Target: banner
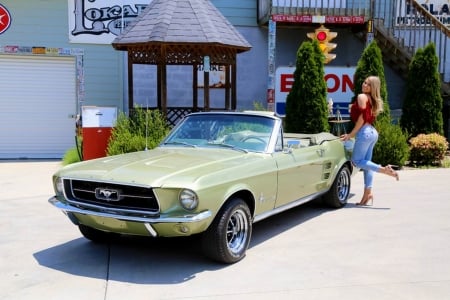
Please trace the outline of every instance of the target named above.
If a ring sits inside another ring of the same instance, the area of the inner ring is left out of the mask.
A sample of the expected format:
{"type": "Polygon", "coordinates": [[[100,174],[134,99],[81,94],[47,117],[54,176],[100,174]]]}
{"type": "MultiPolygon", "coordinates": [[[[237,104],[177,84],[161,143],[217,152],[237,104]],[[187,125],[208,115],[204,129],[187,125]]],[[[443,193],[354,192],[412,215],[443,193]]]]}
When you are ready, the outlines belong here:
{"type": "Polygon", "coordinates": [[[138,16],[146,7],[151,0],[68,0],[69,39],[70,44],[71,43],[110,44],[116,36],[120,34],[124,28],[138,16]]]}

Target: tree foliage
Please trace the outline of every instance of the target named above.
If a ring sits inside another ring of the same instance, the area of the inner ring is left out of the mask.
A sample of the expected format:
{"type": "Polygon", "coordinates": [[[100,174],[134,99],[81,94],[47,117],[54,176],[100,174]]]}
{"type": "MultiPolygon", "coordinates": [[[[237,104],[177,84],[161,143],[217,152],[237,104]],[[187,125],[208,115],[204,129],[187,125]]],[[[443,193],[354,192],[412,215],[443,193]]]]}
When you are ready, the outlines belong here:
{"type": "Polygon", "coordinates": [[[327,103],[326,99],[327,95],[327,87],[324,78],[324,58],[317,41],[304,41],[300,46],[297,52],[296,67],[294,74],[294,80],[292,88],[287,96],[286,101],[285,131],[295,133],[317,133],[329,130],[327,103]]]}
{"type": "Polygon", "coordinates": [[[155,148],[168,132],[168,128],[167,123],[163,115],[158,110],[147,110],[140,108],[136,108],[131,112],[129,118],[125,113],[121,112],[118,117],[116,124],[112,131],[111,137],[107,149],[107,153],[109,156],[119,154],[145,150],[155,148]]]}
{"type": "Polygon", "coordinates": [[[410,136],[416,136],[421,133],[427,134],[434,133],[443,134],[443,118],[442,113],[443,105],[443,101],[441,93],[441,84],[438,69],[438,58],[436,54],[435,44],[431,43],[424,48],[418,49],[413,58],[410,64],[408,74],[410,74],[407,80],[405,98],[403,103],[402,114],[400,121],[402,128],[406,130],[410,136]]]}
{"type": "Polygon", "coordinates": [[[355,97],[362,92],[362,84],[368,76],[376,76],[380,77],[381,89],[380,93],[383,100],[383,113],[379,115],[379,119],[387,118],[390,122],[390,110],[388,100],[387,86],[384,73],[384,68],[381,51],[376,41],[372,41],[364,50],[357,64],[354,76],[354,93],[355,97]]]}

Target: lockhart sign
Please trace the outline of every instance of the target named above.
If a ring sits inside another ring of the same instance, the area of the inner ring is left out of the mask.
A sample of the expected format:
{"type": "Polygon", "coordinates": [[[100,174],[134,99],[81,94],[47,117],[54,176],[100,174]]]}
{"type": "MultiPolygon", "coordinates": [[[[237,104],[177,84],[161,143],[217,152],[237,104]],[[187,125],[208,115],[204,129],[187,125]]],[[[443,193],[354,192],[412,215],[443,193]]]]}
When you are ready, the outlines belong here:
{"type": "MultiPolygon", "coordinates": [[[[327,84],[327,100],[332,99],[335,108],[339,107],[341,113],[344,115],[348,115],[348,106],[353,96],[354,84],[353,79],[356,67],[337,67],[329,66],[325,68],[325,76],[324,78],[327,84]]],[[[295,70],[295,67],[278,67],[276,70],[275,103],[275,113],[280,116],[285,116],[286,97],[292,88],[294,80],[293,74],[295,70]]]]}
{"type": "Polygon", "coordinates": [[[68,0],[69,26],[69,42],[75,43],[110,44],[116,36],[142,12],[151,0],[68,0]]]}
{"type": "Polygon", "coordinates": [[[8,10],[1,4],[0,5],[0,34],[4,33],[10,26],[11,22],[11,16],[8,10]]]}

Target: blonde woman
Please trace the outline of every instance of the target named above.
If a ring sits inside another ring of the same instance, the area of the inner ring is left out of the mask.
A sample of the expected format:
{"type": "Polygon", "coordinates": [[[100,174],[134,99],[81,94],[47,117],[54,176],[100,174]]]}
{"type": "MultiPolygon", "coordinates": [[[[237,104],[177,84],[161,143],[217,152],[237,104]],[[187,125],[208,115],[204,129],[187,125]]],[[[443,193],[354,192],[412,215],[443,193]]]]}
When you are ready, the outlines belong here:
{"type": "Polygon", "coordinates": [[[362,93],[358,95],[356,101],[351,107],[350,112],[350,116],[355,125],[350,133],[342,135],[341,138],[344,142],[355,137],[355,142],[352,157],[352,161],[357,167],[362,169],[364,174],[364,192],[361,201],[356,205],[366,205],[371,201],[373,205],[373,195],[372,191],[373,181],[373,173],[378,172],[394,177],[399,181],[399,175],[390,165],[384,166],[372,162],[373,149],[378,139],[378,133],[373,124],[376,118],[383,108],[383,102],[380,95],[380,79],[376,76],[369,76],[364,81],[362,85],[362,93]]]}

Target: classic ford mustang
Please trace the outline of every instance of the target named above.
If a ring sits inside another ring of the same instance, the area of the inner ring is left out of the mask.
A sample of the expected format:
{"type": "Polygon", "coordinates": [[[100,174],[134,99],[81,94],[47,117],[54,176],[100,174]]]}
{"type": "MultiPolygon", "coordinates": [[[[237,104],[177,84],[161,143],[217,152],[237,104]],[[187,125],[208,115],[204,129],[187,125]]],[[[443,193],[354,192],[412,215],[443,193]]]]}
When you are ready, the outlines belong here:
{"type": "Polygon", "coordinates": [[[181,121],[155,149],[113,156],[77,163],[64,167],[53,176],[54,187],[56,195],[48,201],[64,212],[73,223],[78,226],[85,238],[101,243],[116,234],[170,237],[201,234],[202,248],[208,258],[225,263],[235,263],[244,257],[251,238],[253,223],[321,196],[327,205],[336,208],[345,206],[349,194],[353,167],[349,160],[349,156],[339,138],[329,133],[309,134],[283,134],[282,120],[270,112],[205,112],[190,114],[181,121]]]}

